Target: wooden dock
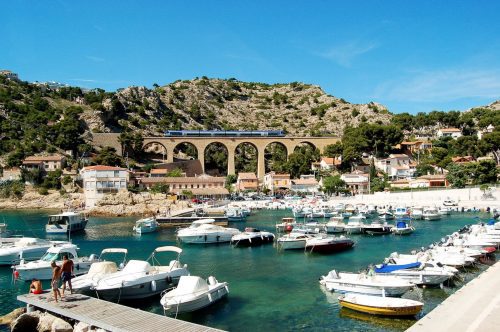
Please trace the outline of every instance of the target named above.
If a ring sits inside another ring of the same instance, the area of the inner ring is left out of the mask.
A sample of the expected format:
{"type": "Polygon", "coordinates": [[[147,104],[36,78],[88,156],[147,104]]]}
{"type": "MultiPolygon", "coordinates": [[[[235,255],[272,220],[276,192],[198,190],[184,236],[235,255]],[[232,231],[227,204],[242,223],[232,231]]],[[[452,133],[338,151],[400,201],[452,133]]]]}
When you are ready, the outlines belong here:
{"type": "Polygon", "coordinates": [[[110,331],[125,332],[141,332],[170,331],[183,332],[222,331],[216,329],[156,314],[98,299],[80,294],[66,294],[66,301],[59,301],[59,303],[55,303],[51,292],[47,291],[40,295],[29,294],[17,296],[18,300],[27,304],[30,306],[39,308],[55,314],[110,331]]]}

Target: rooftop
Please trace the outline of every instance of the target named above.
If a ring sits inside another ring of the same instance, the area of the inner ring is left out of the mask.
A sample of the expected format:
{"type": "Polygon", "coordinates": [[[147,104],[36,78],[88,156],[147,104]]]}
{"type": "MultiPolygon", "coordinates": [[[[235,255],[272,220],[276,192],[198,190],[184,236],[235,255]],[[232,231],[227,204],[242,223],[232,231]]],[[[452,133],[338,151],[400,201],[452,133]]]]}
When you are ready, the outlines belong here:
{"type": "Polygon", "coordinates": [[[238,179],[241,180],[257,180],[257,175],[256,177],[255,173],[249,172],[242,172],[238,174],[238,179]]]}
{"type": "Polygon", "coordinates": [[[30,156],[25,158],[24,161],[35,162],[54,161],[61,161],[66,158],[65,157],[60,155],[52,155],[48,156],[30,156]]]}

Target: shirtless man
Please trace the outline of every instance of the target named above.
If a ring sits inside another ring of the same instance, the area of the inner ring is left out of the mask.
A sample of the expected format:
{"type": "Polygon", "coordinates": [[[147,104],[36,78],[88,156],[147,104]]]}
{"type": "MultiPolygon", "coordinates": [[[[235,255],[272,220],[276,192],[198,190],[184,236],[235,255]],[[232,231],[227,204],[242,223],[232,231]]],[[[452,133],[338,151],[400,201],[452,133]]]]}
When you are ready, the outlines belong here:
{"type": "Polygon", "coordinates": [[[37,279],[33,279],[31,284],[30,285],[30,293],[37,294],[41,294],[43,293],[41,281],[37,279]]]}
{"type": "Polygon", "coordinates": [[[71,280],[73,272],[74,267],[74,263],[70,258],[69,260],[67,255],[64,255],[63,258],[62,268],[61,266],[62,273],[61,276],[63,284],[62,287],[62,296],[64,296],[64,294],[66,287],[66,283],[68,283],[69,291],[70,289],[70,294],[72,294],[72,287],[71,280]]]}
{"type": "Polygon", "coordinates": [[[60,298],[62,298],[61,294],[59,290],[59,282],[61,274],[61,268],[53,261],[52,260],[51,266],[53,270],[51,285],[52,290],[53,290],[54,297],[56,304],[58,301],[58,294],[60,298]]]}

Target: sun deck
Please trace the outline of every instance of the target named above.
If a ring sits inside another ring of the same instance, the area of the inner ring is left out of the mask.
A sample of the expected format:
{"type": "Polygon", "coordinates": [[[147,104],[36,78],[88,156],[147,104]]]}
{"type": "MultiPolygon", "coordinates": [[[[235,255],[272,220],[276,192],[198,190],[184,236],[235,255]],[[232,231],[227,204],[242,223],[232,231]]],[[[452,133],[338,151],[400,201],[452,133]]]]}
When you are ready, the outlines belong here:
{"type": "Polygon", "coordinates": [[[65,302],[54,303],[51,292],[47,291],[40,295],[29,294],[17,296],[18,300],[27,304],[31,307],[36,307],[64,317],[84,322],[92,326],[111,331],[124,332],[164,331],[215,332],[220,330],[160,315],[114,303],[79,294],[68,295],[65,302]]]}

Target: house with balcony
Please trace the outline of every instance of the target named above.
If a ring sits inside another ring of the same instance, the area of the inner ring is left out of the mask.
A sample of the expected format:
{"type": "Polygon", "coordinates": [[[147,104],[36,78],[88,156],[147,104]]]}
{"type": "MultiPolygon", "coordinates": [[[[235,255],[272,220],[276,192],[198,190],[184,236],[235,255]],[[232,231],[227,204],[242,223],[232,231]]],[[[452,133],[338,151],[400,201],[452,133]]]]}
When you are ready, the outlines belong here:
{"type": "Polygon", "coordinates": [[[452,127],[450,128],[442,128],[437,131],[437,136],[438,138],[445,137],[451,137],[454,139],[456,139],[462,136],[462,134],[461,130],[457,128],[452,127]]]}
{"type": "Polygon", "coordinates": [[[54,171],[59,170],[64,168],[66,163],[66,157],[59,155],[50,155],[48,156],[29,156],[23,160],[22,167],[28,170],[38,169],[45,173],[54,171]]]}
{"type": "Polygon", "coordinates": [[[409,156],[405,154],[391,154],[388,158],[376,159],[374,164],[377,169],[382,171],[386,173],[391,180],[405,179],[414,177],[416,169],[416,165],[412,162],[409,156]]]}
{"type": "Polygon", "coordinates": [[[236,189],[238,192],[249,191],[257,191],[259,187],[259,184],[258,179],[255,173],[249,172],[242,172],[237,175],[239,176],[238,177],[236,183],[236,189]]]}
{"type": "Polygon", "coordinates": [[[284,190],[291,189],[291,185],[290,174],[284,173],[277,173],[273,171],[264,175],[263,182],[263,186],[271,191],[272,194],[279,190],[284,190]]]}
{"type": "Polygon", "coordinates": [[[85,167],[80,170],[80,177],[82,180],[85,197],[86,208],[91,208],[95,206],[97,202],[105,196],[110,194],[114,194],[122,190],[127,190],[127,186],[130,178],[128,170],[124,168],[100,165],[90,166],[85,167]]]}
{"type": "Polygon", "coordinates": [[[369,174],[363,172],[358,170],[356,170],[350,173],[346,173],[341,175],[341,179],[346,183],[346,187],[351,193],[356,194],[369,194],[369,174]]]}

